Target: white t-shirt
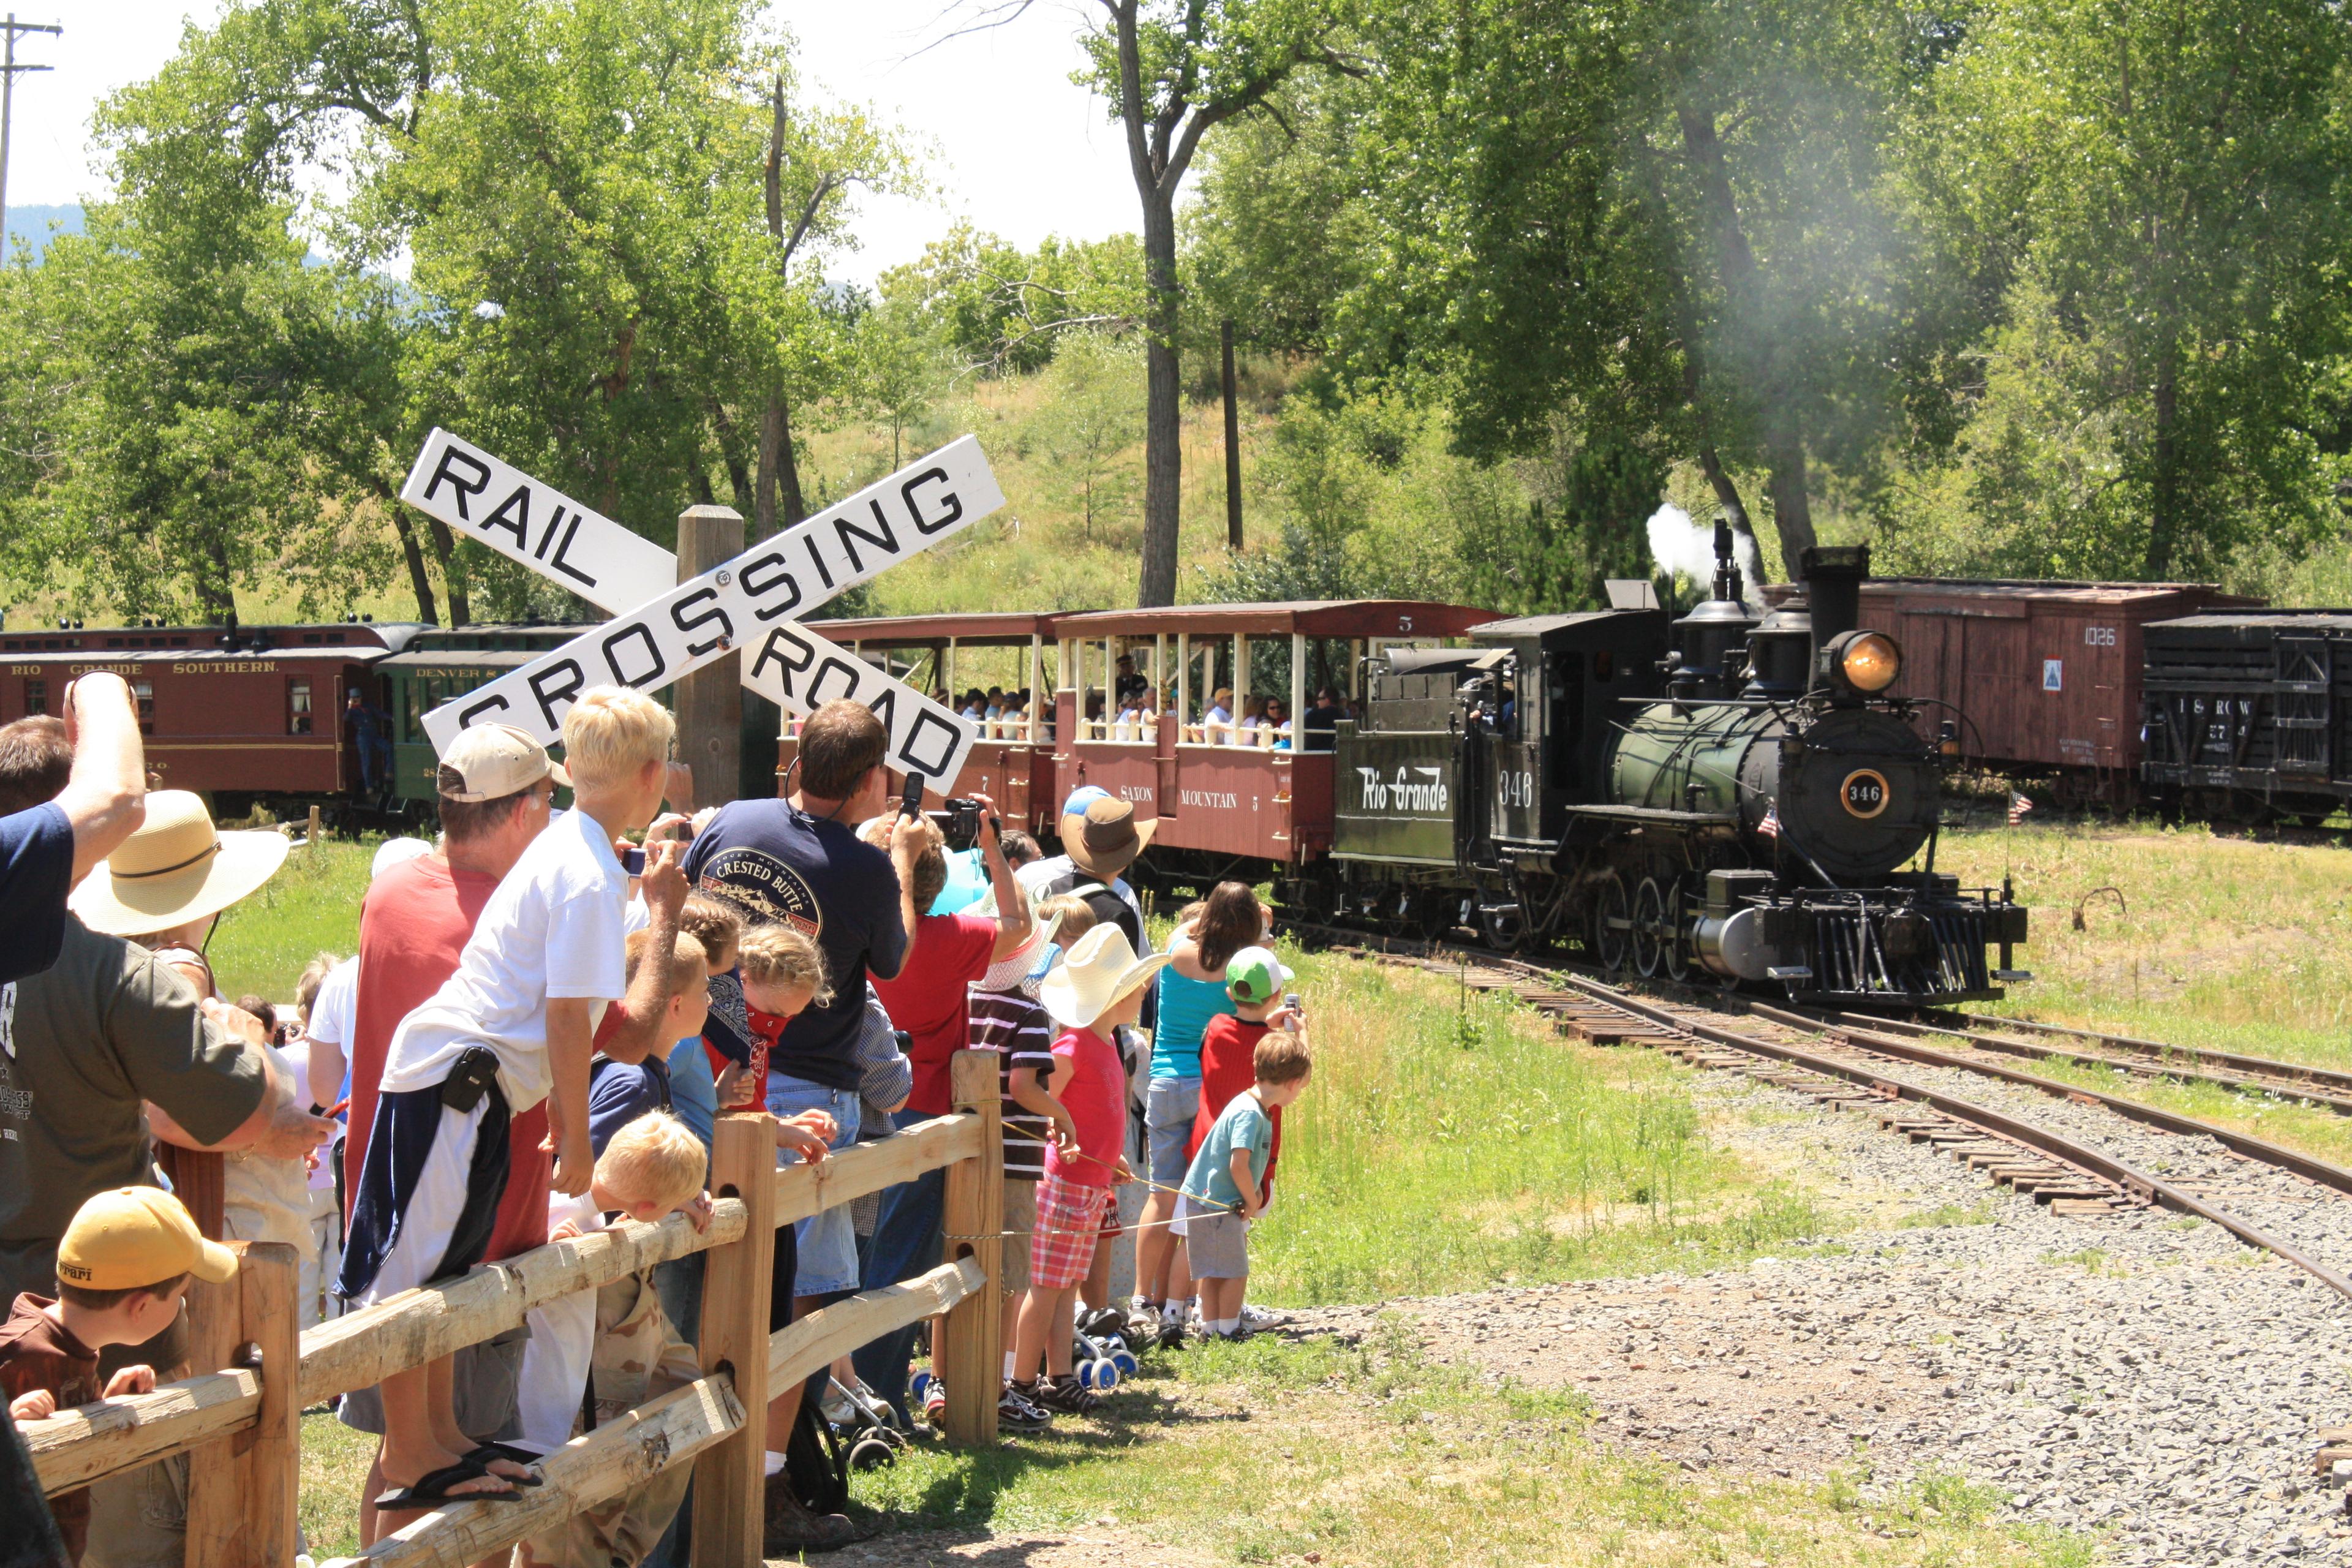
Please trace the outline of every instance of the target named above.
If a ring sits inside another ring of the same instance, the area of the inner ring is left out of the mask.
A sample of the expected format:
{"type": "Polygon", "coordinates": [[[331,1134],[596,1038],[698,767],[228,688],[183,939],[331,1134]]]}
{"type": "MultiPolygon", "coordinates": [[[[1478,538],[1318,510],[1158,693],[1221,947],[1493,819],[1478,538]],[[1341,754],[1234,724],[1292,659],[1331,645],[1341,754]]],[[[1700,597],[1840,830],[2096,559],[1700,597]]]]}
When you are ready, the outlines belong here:
{"type": "Polygon", "coordinates": [[[524,1112],[546,1100],[551,1081],[546,1049],[547,1001],[559,998],[610,1002],[625,995],[625,916],[628,881],[609,839],[593,817],[574,810],[538,836],[491,895],[449,981],[402,1022],[389,1048],[380,1090],[388,1094],[438,1085],[466,1048],[486,1046],[499,1057],[499,1085],[513,1113],[524,1112]]]}
{"type": "MultiPolygon", "coordinates": [[[[594,1320],[598,1292],[591,1289],[551,1300],[526,1314],[530,1331],[517,1387],[517,1418],[522,1433],[518,1444],[545,1454],[569,1442],[582,1405],[594,1348],[594,1320]]],[[[549,1233],[569,1221],[585,1237],[605,1227],[604,1218],[588,1194],[572,1196],[555,1192],[549,1202],[549,1233]]]]}

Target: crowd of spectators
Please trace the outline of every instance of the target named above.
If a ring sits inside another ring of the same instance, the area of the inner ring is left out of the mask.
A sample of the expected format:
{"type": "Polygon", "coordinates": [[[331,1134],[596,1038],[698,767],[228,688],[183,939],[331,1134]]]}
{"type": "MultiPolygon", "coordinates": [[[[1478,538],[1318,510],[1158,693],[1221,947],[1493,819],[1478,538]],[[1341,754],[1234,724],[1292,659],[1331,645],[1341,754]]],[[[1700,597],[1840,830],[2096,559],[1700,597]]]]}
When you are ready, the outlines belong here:
{"type": "MultiPolygon", "coordinates": [[[[302,1258],[305,1324],[627,1219],[709,1221],[709,1157],[721,1111],[767,1112],[780,1163],[812,1162],[951,1110],[950,1058],[968,1047],[996,1052],[1005,1100],[1005,1326],[999,1415],[1018,1432],[1096,1405],[1070,1364],[1080,1310],[1129,1320],[1108,1288],[1117,1186],[1142,1178],[1152,1194],[1135,1236],[1134,1335],[1242,1334],[1243,1222],[1265,1212],[1278,1112],[1306,1082],[1305,1044],[1255,895],[1232,883],[1184,914],[1171,952],[1156,955],[1128,870],[1152,836],[1126,801],[1084,787],[1063,803],[1054,856],[982,802],[977,846],[953,855],[932,820],[896,810],[882,723],[856,703],[828,703],[801,724],[791,792],[696,815],[667,711],[619,687],[583,692],[564,718],[562,763],[520,730],[468,728],[439,760],[437,839],[390,838],[376,852],[351,957],[319,956],[288,1005],[221,994],[205,949],[216,923],[285,863],[284,835],[218,829],[196,795],[147,788],[136,711],[120,679],[92,674],[68,690],[64,718],[22,720],[0,739],[0,1384],[18,1421],[187,1373],[189,1281],[227,1278],[219,1239],[288,1243],[302,1258]],[[190,1152],[223,1154],[225,1198],[210,1241],[172,1191],[190,1152]]],[[[341,1398],[339,1419],[379,1439],[360,1507],[363,1545],[445,1503],[519,1498],[545,1482],[538,1462],[579,1432],[696,1376],[702,1254],[534,1309],[522,1326],[341,1398]]],[[[0,1534],[36,1562],[157,1568],[184,1560],[187,1460],[172,1458],[43,1503],[12,1421],[0,1447],[0,1534]]],[[[778,1232],[771,1329],[852,1293],[912,1279],[941,1260],[945,1173],[935,1171],[778,1232]]],[[[920,1405],[913,1328],[879,1338],[771,1401],[765,1545],[769,1556],[838,1548],[858,1533],[794,1479],[788,1436],[847,1402],[911,1426],[920,1405]]],[[[526,1541],[518,1563],[595,1568],[690,1562],[682,1465],[526,1541]]],[[[982,721],[1020,717],[1026,693],[969,692],[982,721]]]]}

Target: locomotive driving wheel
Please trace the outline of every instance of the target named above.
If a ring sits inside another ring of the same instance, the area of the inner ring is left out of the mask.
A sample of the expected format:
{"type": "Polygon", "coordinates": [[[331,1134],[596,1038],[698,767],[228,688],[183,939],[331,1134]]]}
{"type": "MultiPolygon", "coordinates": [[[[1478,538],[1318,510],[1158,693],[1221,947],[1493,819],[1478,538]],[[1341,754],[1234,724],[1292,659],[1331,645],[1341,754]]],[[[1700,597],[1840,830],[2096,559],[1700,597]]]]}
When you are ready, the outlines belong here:
{"type": "Polygon", "coordinates": [[[1677,984],[1685,983],[1691,975],[1693,955],[1689,944],[1690,921],[1687,917],[1688,897],[1683,879],[1676,877],[1666,882],[1664,894],[1664,929],[1662,938],[1662,969],[1666,977],[1677,984]]]}
{"type": "Polygon", "coordinates": [[[1633,966],[1643,977],[1656,977],[1661,972],[1664,950],[1672,939],[1666,926],[1664,896],[1655,878],[1644,876],[1634,891],[1632,912],[1632,943],[1633,966]]]}
{"type": "Polygon", "coordinates": [[[1615,974],[1625,967],[1633,923],[1623,881],[1615,871],[1607,871],[1595,880],[1591,918],[1591,949],[1593,956],[1605,971],[1615,974]]]}

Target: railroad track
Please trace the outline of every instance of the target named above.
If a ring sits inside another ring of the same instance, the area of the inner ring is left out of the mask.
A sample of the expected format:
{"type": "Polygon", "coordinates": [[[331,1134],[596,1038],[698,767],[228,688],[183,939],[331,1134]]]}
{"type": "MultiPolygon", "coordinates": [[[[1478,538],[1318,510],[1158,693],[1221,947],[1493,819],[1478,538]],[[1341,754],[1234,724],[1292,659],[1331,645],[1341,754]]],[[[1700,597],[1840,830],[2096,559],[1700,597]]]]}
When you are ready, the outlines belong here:
{"type": "MultiPolygon", "coordinates": [[[[1384,937],[1289,921],[1300,935],[1457,978],[1474,989],[1511,992],[1568,1035],[1602,1045],[1643,1045],[1702,1066],[1727,1068],[1807,1095],[1828,1107],[1872,1113],[1887,1130],[1931,1145],[2063,1214],[2087,1218],[2155,1205],[2200,1217],[2299,1268],[2352,1300],[2352,1279],[2288,1238],[2218,1201],[2213,1184],[2175,1181],[2025,1111],[1986,1105],[1933,1080],[1940,1070],[1966,1074],[2076,1107],[2094,1108],[2168,1134],[2212,1139],[2238,1161],[2269,1166],[2324,1194],[2352,1195],[2352,1171],[2217,1125],[2031,1072],[1995,1058],[1976,1032],[1855,1015],[1820,1016],[1736,996],[1641,994],[1570,965],[1542,965],[1452,944],[1384,937]],[[1927,1042],[1948,1037],[1958,1049],[1927,1042]]],[[[2014,1055],[2084,1055],[2042,1048],[2014,1055]]]]}

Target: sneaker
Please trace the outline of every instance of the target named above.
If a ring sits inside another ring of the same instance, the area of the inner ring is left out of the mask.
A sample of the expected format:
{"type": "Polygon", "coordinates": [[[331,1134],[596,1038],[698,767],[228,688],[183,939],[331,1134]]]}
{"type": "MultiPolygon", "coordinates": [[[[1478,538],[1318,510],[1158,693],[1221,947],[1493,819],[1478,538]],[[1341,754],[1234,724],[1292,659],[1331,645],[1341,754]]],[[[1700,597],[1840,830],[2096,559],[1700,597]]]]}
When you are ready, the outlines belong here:
{"type": "Polygon", "coordinates": [[[1034,1384],[1014,1386],[1017,1393],[1046,1411],[1081,1415],[1093,1414],[1100,1405],[1099,1395],[1084,1386],[1073,1373],[1049,1379],[1041,1379],[1034,1384]]]}
{"type": "Polygon", "coordinates": [[[947,1401],[943,1387],[935,1380],[926,1391],[924,1401],[924,1416],[927,1423],[935,1429],[943,1427],[947,1407],[947,1401]]]}
{"type": "Polygon", "coordinates": [[[814,1514],[792,1489],[787,1472],[765,1479],[762,1553],[768,1559],[835,1551],[857,1541],[858,1530],[845,1514],[814,1514]]]}
{"type": "Polygon", "coordinates": [[[999,1421],[1001,1428],[1017,1432],[1042,1432],[1051,1427],[1053,1415],[1013,1386],[1007,1385],[1000,1398],[999,1421]]]}
{"type": "Polygon", "coordinates": [[[1180,1316],[1170,1314],[1162,1317],[1155,1327],[1155,1343],[1160,1348],[1181,1349],[1187,1342],[1187,1327],[1180,1316]]]}
{"type": "Polygon", "coordinates": [[[1262,1309],[1245,1301],[1239,1315],[1243,1326],[1252,1332],[1261,1331],[1290,1323],[1293,1320],[1290,1314],[1275,1310],[1262,1309]]]}
{"type": "Polygon", "coordinates": [[[1127,1326],[1127,1315],[1117,1309],[1106,1307],[1087,1313],[1079,1318],[1076,1324],[1078,1332],[1090,1339],[1099,1340],[1110,1335],[1121,1332],[1127,1326]]]}
{"type": "Polygon", "coordinates": [[[826,1421],[837,1428],[846,1428],[858,1425],[858,1414],[850,1394],[837,1381],[829,1383],[819,1401],[820,1413],[826,1421]]]}

